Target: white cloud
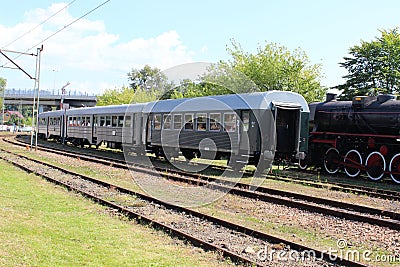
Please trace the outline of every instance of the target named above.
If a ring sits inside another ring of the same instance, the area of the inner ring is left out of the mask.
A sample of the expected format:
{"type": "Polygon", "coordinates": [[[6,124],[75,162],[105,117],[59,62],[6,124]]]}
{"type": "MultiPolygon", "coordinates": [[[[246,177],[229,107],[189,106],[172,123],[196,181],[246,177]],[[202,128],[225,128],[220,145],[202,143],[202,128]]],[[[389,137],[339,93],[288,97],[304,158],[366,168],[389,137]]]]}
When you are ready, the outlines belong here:
{"type": "MultiPolygon", "coordinates": [[[[44,42],[44,49],[42,53],[41,76],[41,90],[60,88],[65,82],[70,81],[70,87],[79,91],[99,93],[105,89],[119,87],[128,83],[126,74],[133,68],[141,68],[146,64],[163,69],[192,61],[193,52],[183,44],[178,33],[172,30],[147,39],[141,38],[133,39],[125,43],[120,43],[120,36],[106,31],[105,21],[92,21],[88,19],[81,19],[44,42]],[[57,69],[57,74],[52,70],[57,69]]],[[[64,3],[50,5],[47,9],[39,8],[26,12],[24,21],[10,27],[0,26],[0,48],[24,52],[28,49],[34,47],[30,52],[36,53],[36,45],[75,19],[66,9],[22,38],[9,45],[9,43],[19,37],[29,29],[31,29],[64,7],[64,3]]],[[[28,79],[21,79],[21,74],[15,70],[6,72],[7,88],[30,88],[33,82],[28,79]]],[[[25,69],[34,75],[35,58],[22,56],[16,60],[25,69]]],[[[5,62],[4,58],[0,57],[0,65],[5,62]]]]}

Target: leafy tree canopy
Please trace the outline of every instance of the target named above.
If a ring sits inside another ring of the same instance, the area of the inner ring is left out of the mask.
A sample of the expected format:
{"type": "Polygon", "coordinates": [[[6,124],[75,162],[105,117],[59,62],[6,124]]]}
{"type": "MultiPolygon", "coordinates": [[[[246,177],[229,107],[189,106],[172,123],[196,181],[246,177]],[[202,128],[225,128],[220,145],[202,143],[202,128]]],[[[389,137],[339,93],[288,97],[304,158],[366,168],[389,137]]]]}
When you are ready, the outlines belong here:
{"type": "Polygon", "coordinates": [[[285,47],[272,43],[266,43],[265,47],[258,46],[257,53],[253,54],[244,52],[240,45],[232,39],[232,47],[228,47],[228,51],[233,58],[228,64],[235,70],[244,74],[256,84],[261,91],[275,90],[292,91],[296,92],[304,96],[308,102],[319,101],[325,96],[326,88],[322,87],[320,83],[321,76],[321,64],[311,64],[306,54],[302,50],[298,49],[292,52],[285,47]]]}
{"type": "MultiPolygon", "coordinates": [[[[108,89],[101,95],[97,95],[97,105],[101,106],[134,103],[140,103],[153,101],[165,97],[164,92],[168,92],[172,88],[172,84],[168,82],[168,78],[157,68],[153,68],[147,65],[140,69],[132,69],[127,75],[130,82],[129,87],[125,87],[112,89],[108,89]]],[[[170,96],[169,92],[166,96],[170,96]]]]}
{"type": "Polygon", "coordinates": [[[135,91],[140,88],[145,91],[150,91],[156,88],[163,91],[167,91],[172,88],[172,84],[168,82],[168,79],[165,74],[161,72],[161,70],[157,68],[153,68],[146,64],[141,70],[133,69],[127,75],[130,82],[130,87],[135,91]]]}
{"type": "Polygon", "coordinates": [[[122,88],[108,89],[101,95],[97,95],[97,105],[100,106],[114,105],[134,103],[141,103],[155,101],[158,97],[159,93],[155,90],[146,91],[140,88],[140,87],[135,90],[133,88],[123,87],[122,88]]]}
{"type": "Polygon", "coordinates": [[[346,83],[335,87],[344,91],[339,98],[348,100],[357,95],[375,95],[383,93],[386,94],[396,94],[400,93],[400,37],[399,28],[389,30],[380,30],[381,36],[370,42],[361,41],[361,44],[351,47],[349,51],[350,56],[344,57],[344,61],[339,65],[347,69],[348,74],[342,77],[346,79],[346,83]]]}

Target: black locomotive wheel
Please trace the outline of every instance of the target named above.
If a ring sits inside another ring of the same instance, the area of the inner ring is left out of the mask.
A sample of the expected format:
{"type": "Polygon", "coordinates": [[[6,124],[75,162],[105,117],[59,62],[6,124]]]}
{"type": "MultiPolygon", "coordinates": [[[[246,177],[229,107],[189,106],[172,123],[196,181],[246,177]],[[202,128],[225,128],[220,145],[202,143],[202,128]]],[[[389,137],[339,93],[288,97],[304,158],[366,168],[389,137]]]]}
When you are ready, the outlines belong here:
{"type": "Polygon", "coordinates": [[[400,184],[400,153],[393,156],[390,162],[389,168],[390,174],[391,177],[394,182],[400,184]]]}
{"type": "Polygon", "coordinates": [[[344,159],[344,169],[346,174],[350,177],[355,177],[359,175],[361,171],[362,163],[362,158],[360,153],[356,150],[351,150],[347,152],[344,159]]]}
{"type": "Polygon", "coordinates": [[[375,152],[370,153],[366,160],[366,161],[365,165],[367,174],[370,179],[375,181],[380,179],[383,177],[385,169],[386,169],[386,163],[383,155],[379,152],[375,151],[375,152]]]}
{"type": "Polygon", "coordinates": [[[340,156],[339,151],[335,148],[331,147],[326,151],[324,159],[324,165],[326,172],[328,172],[330,174],[334,174],[338,172],[339,171],[340,161],[340,156]]]}
{"type": "Polygon", "coordinates": [[[306,170],[308,167],[309,163],[309,159],[307,158],[303,159],[299,159],[299,161],[298,165],[299,169],[304,170],[306,170]]]}

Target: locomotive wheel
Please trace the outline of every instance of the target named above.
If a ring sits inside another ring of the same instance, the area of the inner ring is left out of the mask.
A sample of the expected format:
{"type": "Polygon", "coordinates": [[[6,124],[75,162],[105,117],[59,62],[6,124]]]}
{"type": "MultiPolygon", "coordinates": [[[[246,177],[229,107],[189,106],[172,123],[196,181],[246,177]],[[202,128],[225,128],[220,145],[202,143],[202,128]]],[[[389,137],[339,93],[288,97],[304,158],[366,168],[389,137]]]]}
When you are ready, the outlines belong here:
{"type": "Polygon", "coordinates": [[[340,162],[340,158],[339,151],[335,148],[331,147],[326,151],[324,159],[324,166],[326,171],[330,174],[334,174],[338,172],[339,170],[340,162]]]}
{"type": "Polygon", "coordinates": [[[366,160],[365,165],[367,174],[370,179],[375,181],[381,179],[384,174],[384,172],[386,168],[386,163],[383,155],[379,152],[375,151],[375,152],[370,153],[366,160]]]}
{"type": "Polygon", "coordinates": [[[360,153],[356,150],[351,150],[347,152],[344,159],[344,169],[346,174],[350,177],[355,177],[359,175],[361,171],[360,168],[362,165],[362,158],[360,153]]]}
{"type": "Polygon", "coordinates": [[[400,153],[395,155],[391,159],[389,167],[390,175],[393,181],[397,183],[400,183],[400,153]]]}
{"type": "Polygon", "coordinates": [[[299,159],[299,161],[298,166],[300,170],[306,170],[308,168],[309,160],[310,159],[306,158],[304,159],[299,159]]]}

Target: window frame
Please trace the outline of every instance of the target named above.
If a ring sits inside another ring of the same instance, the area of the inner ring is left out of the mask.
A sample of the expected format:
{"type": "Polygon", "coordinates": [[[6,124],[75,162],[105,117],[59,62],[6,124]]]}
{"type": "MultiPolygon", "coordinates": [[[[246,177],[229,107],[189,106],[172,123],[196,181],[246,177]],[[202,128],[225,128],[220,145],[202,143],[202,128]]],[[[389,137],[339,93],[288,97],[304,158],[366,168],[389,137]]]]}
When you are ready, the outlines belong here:
{"type": "Polygon", "coordinates": [[[221,113],[210,113],[209,116],[209,131],[214,132],[220,132],[222,128],[221,121],[221,113]],[[218,115],[219,119],[217,120],[213,119],[212,116],[214,115],[218,115]],[[213,124],[214,125],[217,125],[217,129],[212,129],[213,124]]]}
{"type": "Polygon", "coordinates": [[[163,122],[162,129],[165,130],[171,130],[172,122],[172,118],[171,114],[163,114],[162,119],[163,117],[163,122]]]}
{"type": "Polygon", "coordinates": [[[207,113],[196,113],[196,131],[203,132],[207,131],[207,113]],[[205,120],[204,122],[200,122],[199,124],[199,118],[204,118],[205,120]],[[200,124],[204,124],[204,129],[199,129],[200,124]]]}
{"type": "Polygon", "coordinates": [[[225,112],[223,116],[223,128],[225,132],[229,132],[233,133],[237,131],[236,122],[237,124],[237,117],[238,117],[236,113],[234,112],[225,112]],[[227,115],[233,115],[233,117],[231,117],[235,120],[231,120],[227,121],[226,118],[227,115]],[[226,124],[229,123],[229,125],[226,124]],[[228,130],[229,129],[231,130],[228,130]]]}
{"type": "Polygon", "coordinates": [[[154,114],[153,117],[153,129],[156,130],[161,130],[162,128],[162,118],[161,114],[154,114]],[[158,118],[158,120],[155,119],[158,118]]]}
{"type": "Polygon", "coordinates": [[[132,126],[132,117],[131,115],[128,115],[124,116],[124,121],[123,126],[129,128],[132,126]]]}
{"type": "Polygon", "coordinates": [[[185,113],[184,116],[184,130],[187,131],[194,131],[194,113],[185,113]],[[187,120],[187,116],[190,116],[190,120],[187,120]],[[188,124],[191,127],[187,127],[188,124]]]}
{"type": "Polygon", "coordinates": [[[173,130],[181,130],[182,128],[182,114],[173,114],[173,130]],[[177,123],[176,119],[178,116],[180,119],[177,123]]]}

